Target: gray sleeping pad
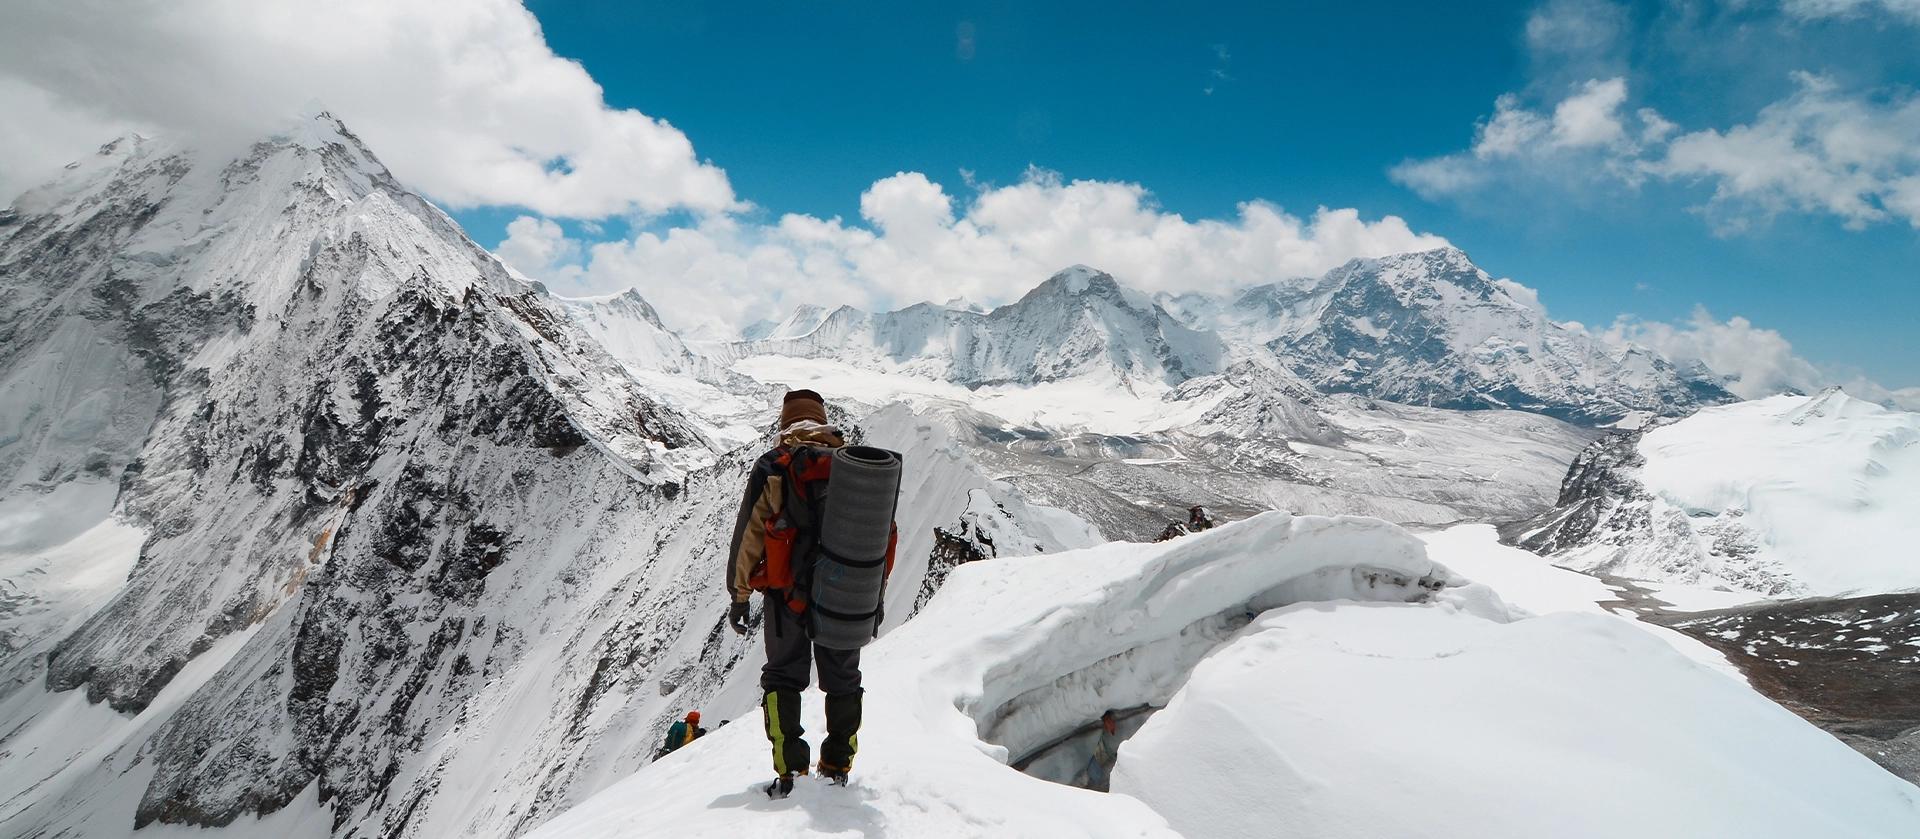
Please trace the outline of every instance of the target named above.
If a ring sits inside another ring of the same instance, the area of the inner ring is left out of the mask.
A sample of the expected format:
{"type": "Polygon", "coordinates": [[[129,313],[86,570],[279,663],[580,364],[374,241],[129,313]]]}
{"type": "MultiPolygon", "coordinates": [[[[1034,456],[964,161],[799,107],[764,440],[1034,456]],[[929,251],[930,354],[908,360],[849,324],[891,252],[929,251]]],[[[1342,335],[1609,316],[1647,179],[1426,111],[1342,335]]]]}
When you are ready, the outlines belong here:
{"type": "Polygon", "coordinates": [[[874,638],[884,590],[885,562],[901,480],[902,458],[898,453],[868,446],[850,446],[835,450],[826,495],[808,610],[815,644],[830,649],[860,649],[874,638]]]}

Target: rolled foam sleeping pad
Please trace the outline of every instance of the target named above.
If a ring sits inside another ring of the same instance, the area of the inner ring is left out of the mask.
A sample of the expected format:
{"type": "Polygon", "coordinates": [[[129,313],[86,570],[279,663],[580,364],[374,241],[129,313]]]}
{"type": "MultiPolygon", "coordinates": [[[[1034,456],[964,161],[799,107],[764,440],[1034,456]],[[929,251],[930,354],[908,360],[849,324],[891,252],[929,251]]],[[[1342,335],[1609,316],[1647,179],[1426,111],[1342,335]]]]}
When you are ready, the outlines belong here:
{"type": "Polygon", "coordinates": [[[824,508],[808,611],[811,616],[814,643],[825,648],[847,650],[862,648],[874,638],[884,588],[885,560],[901,480],[902,458],[898,453],[869,446],[849,446],[835,450],[824,508]]]}

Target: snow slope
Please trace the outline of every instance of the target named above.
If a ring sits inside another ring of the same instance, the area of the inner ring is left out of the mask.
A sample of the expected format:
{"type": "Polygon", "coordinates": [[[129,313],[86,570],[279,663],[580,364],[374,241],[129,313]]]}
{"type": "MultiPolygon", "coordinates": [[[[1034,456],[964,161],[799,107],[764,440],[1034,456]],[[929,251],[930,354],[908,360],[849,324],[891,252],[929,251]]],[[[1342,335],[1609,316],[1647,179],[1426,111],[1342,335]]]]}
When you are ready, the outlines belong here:
{"type": "MultiPolygon", "coordinates": [[[[1209,836],[1293,834],[1323,836],[1645,836],[1724,823],[1747,829],[1728,836],[1897,835],[1920,819],[1920,792],[1730,678],[1702,668],[1625,620],[1589,615],[1519,616],[1487,587],[1469,584],[1427,558],[1418,539],[1377,519],[1288,517],[1277,512],[1162,545],[1113,545],[1063,554],[970,564],[957,570],[920,616],[866,651],[868,706],[853,786],[840,791],[804,781],[792,799],[770,802],[757,789],[768,775],[765,737],[750,716],[712,734],[540,827],[534,837],[618,837],[658,830],[680,836],[1209,836]],[[1006,765],[1111,707],[1164,705],[1121,750],[1113,795],[1094,793],[1019,774],[1006,765]],[[1594,791],[1621,787],[1641,796],[1599,807],[1594,791]]],[[[806,725],[821,729],[817,696],[809,696],[806,725]]]]}
{"type": "Polygon", "coordinates": [[[1651,580],[1732,586],[1765,595],[1862,594],[1920,589],[1920,565],[1914,549],[1920,538],[1920,415],[1884,408],[1833,389],[1814,396],[1783,396],[1706,409],[1686,419],[1596,444],[1573,468],[1556,509],[1512,529],[1519,543],[1571,567],[1651,580]]]}

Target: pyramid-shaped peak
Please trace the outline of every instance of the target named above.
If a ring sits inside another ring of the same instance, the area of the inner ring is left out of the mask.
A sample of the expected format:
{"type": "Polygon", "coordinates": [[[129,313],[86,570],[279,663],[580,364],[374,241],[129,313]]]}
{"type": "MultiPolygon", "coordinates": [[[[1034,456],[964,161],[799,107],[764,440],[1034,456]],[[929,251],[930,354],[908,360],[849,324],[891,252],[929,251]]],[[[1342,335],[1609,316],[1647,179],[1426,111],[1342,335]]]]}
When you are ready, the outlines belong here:
{"type": "Polygon", "coordinates": [[[1047,282],[1060,284],[1070,294],[1081,294],[1093,289],[1096,285],[1104,287],[1117,287],[1117,282],[1108,274],[1083,264],[1075,264],[1054,274],[1047,282]]]}
{"type": "Polygon", "coordinates": [[[1150,297],[1121,283],[1110,274],[1082,264],[1076,264],[1054,274],[1022,298],[1020,304],[1061,298],[1078,299],[1104,299],[1141,312],[1152,312],[1157,308],[1150,297]]]}

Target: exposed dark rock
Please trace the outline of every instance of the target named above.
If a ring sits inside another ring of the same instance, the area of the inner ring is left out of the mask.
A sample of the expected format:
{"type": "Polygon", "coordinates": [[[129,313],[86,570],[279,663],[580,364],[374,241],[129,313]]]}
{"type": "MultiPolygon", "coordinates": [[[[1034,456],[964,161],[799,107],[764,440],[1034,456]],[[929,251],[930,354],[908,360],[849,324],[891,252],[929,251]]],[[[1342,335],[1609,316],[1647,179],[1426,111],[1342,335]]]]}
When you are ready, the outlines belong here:
{"type": "Polygon", "coordinates": [[[1685,632],[1721,652],[1745,673],[1755,688],[1907,780],[1920,784],[1920,592],[1849,598],[1817,598],[1764,603],[1706,612],[1653,614],[1646,618],[1685,632]]]}

